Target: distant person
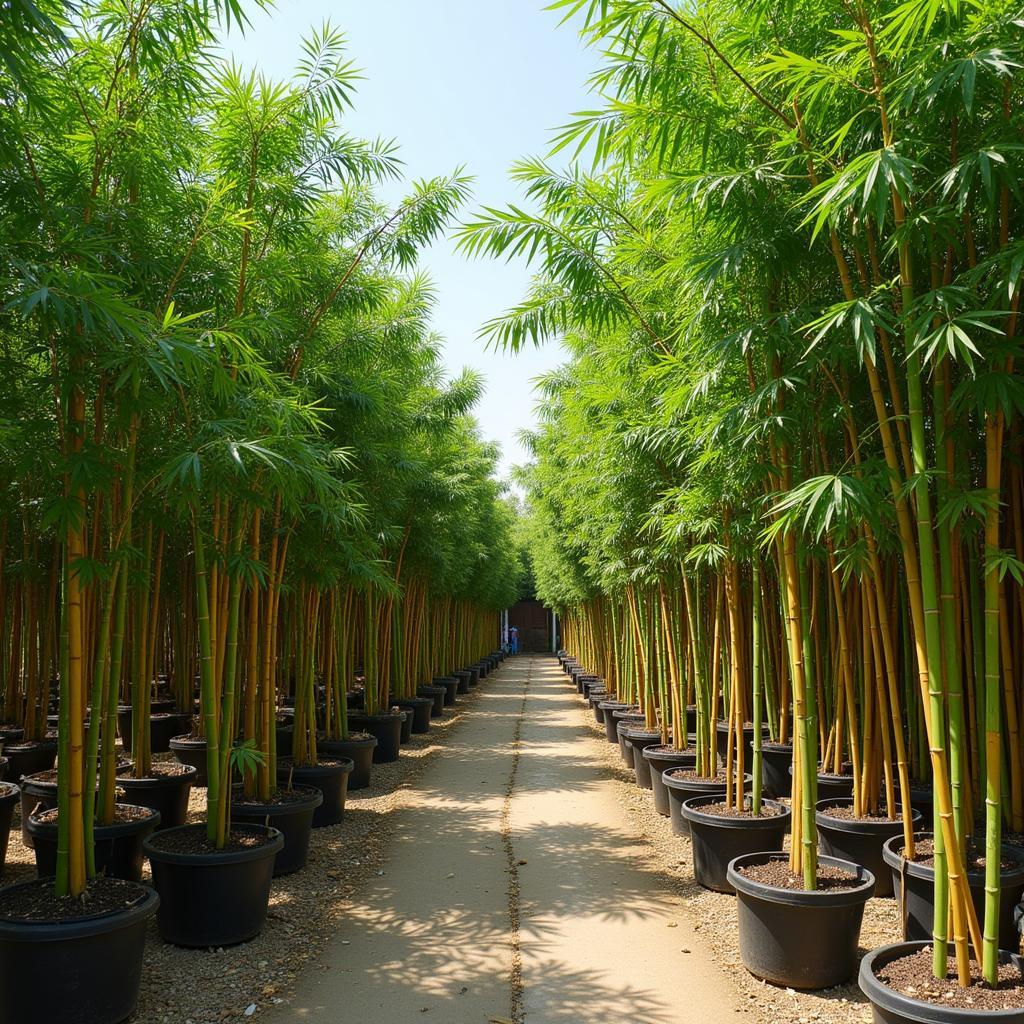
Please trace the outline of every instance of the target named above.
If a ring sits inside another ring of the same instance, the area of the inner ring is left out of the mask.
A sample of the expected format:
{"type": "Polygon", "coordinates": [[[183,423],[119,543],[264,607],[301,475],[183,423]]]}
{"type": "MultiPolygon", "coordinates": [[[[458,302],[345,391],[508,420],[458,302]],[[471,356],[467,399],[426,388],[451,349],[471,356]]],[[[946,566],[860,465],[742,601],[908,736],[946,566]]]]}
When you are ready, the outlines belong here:
{"type": "Polygon", "coordinates": [[[509,639],[511,654],[515,655],[518,654],[519,648],[519,635],[517,627],[513,626],[509,632],[509,639]]]}

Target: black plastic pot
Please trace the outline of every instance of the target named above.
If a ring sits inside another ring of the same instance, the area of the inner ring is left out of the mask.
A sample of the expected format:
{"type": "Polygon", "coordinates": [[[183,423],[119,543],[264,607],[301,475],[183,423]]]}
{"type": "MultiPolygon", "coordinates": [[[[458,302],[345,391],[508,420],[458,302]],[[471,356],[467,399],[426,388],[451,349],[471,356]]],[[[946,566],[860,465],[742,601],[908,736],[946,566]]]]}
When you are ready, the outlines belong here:
{"type": "Polygon", "coordinates": [[[636,785],[643,789],[651,789],[651,777],[649,764],[643,756],[643,752],[646,747],[659,744],[661,740],[661,732],[648,730],[642,726],[623,729],[622,734],[625,742],[632,747],[632,760],[636,785]]]}
{"type": "MultiPolygon", "coordinates": [[[[702,796],[724,797],[726,790],[725,780],[704,780],[681,778],[678,774],[680,770],[686,771],[691,769],[670,768],[662,774],[663,783],[666,788],[669,800],[669,813],[672,830],[675,835],[689,836],[689,825],[682,813],[682,804],[689,799],[702,796]]],[[[747,773],[744,778],[744,793],[750,785],[751,776],[747,773]]]]}
{"type": "Polygon", "coordinates": [[[692,752],[682,752],[657,744],[646,747],[643,751],[643,759],[647,762],[655,811],[666,817],[670,815],[668,791],[664,783],[663,774],[666,770],[676,767],[693,768],[696,762],[696,754],[692,752]]]}
{"type": "Polygon", "coordinates": [[[293,722],[285,723],[278,721],[275,725],[275,743],[277,755],[285,757],[290,756],[292,752],[294,739],[294,726],[293,722]]]}
{"type": "MultiPolygon", "coordinates": [[[[820,851],[826,855],[859,864],[871,871],[875,878],[875,897],[893,896],[892,873],[888,870],[883,854],[883,845],[891,836],[903,834],[903,819],[876,818],[864,820],[851,820],[828,815],[829,807],[852,806],[853,800],[849,799],[819,800],[816,805],[816,819],[820,851]]],[[[920,825],[921,814],[912,808],[911,817],[915,829],[920,825]]]]}
{"type": "MultiPolygon", "coordinates": [[[[1024,1008],[994,1011],[967,1010],[948,1007],[916,999],[879,982],[876,972],[892,961],[919,951],[929,946],[930,942],[919,941],[886,945],[866,954],[861,961],[858,977],[859,987],[871,1003],[875,1024],[991,1024],[1024,1024],[1024,1008]]],[[[1019,955],[1000,950],[1001,963],[1012,962],[1024,975],[1024,960],[1019,955]]]]}
{"type": "MultiPolygon", "coordinates": [[[[3,901],[0,895],[0,1020],[13,1024],[35,1021],[68,1024],[119,1024],[133,1014],[138,998],[147,925],[160,903],[159,897],[151,888],[138,885],[138,901],[119,911],[73,919],[34,922],[3,917],[3,901]]],[[[32,881],[21,886],[37,886],[42,883],[32,881]]],[[[105,885],[101,879],[92,885],[105,885]]],[[[12,886],[8,892],[21,888],[12,886]]]]}
{"type": "Polygon", "coordinates": [[[320,789],[310,786],[293,786],[292,794],[302,798],[273,800],[267,803],[246,800],[241,787],[236,787],[233,793],[231,808],[232,823],[268,826],[278,830],[283,836],[283,845],[275,857],[273,873],[275,877],[294,873],[306,865],[315,811],[324,803],[324,794],[320,789]]]}
{"type": "Polygon", "coordinates": [[[736,891],[741,959],[750,974],[774,984],[799,989],[819,989],[832,987],[848,980],[856,969],[858,944],[864,908],[874,889],[874,879],[870,871],[860,866],[831,857],[819,857],[819,864],[848,871],[858,879],[856,885],[848,890],[792,890],[775,888],[747,878],[737,869],[774,860],[788,861],[788,854],[756,852],[738,857],[728,866],[727,879],[736,891]]]}
{"type": "Polygon", "coordinates": [[[468,694],[470,690],[472,678],[472,673],[467,670],[457,670],[452,673],[457,678],[457,694],[468,694]]]}
{"type": "Polygon", "coordinates": [[[401,730],[405,715],[404,711],[387,711],[371,715],[353,713],[349,715],[349,725],[351,729],[368,733],[374,736],[379,741],[373,750],[373,763],[389,763],[398,759],[400,753],[401,737],[401,730]]]}
{"type": "Polygon", "coordinates": [[[734,889],[728,878],[728,867],[731,861],[743,855],[765,851],[782,851],[785,834],[790,827],[791,813],[787,806],[772,800],[762,800],[762,806],[775,811],[774,815],[744,818],[723,816],[703,812],[702,808],[721,801],[721,794],[692,798],[682,803],[681,811],[688,825],[692,846],[694,878],[701,886],[718,892],[735,893],[734,889]]]}
{"type": "Polygon", "coordinates": [[[58,787],[56,775],[53,768],[30,776],[22,776],[20,801],[21,833],[23,845],[32,849],[33,841],[28,829],[28,817],[34,813],[39,813],[57,806],[58,787]]]}
{"type": "Polygon", "coordinates": [[[618,742],[618,737],[616,729],[617,721],[613,716],[613,713],[618,710],[626,710],[632,706],[614,700],[601,701],[598,706],[602,713],[606,736],[608,742],[613,743],[618,742]]]}
{"type": "Polygon", "coordinates": [[[205,738],[196,738],[183,735],[174,737],[170,741],[170,749],[176,760],[180,763],[192,766],[196,769],[196,775],[193,780],[193,785],[200,786],[207,786],[207,746],[205,738]]]}
{"type": "Polygon", "coordinates": [[[616,712],[619,716],[616,721],[617,735],[621,757],[629,768],[633,768],[633,747],[625,740],[624,730],[641,725],[644,721],[644,715],[620,713],[616,712]]]}
{"type": "MultiPolygon", "coordinates": [[[[97,872],[107,876],[136,882],[141,880],[143,864],[143,842],[159,826],[160,814],[147,808],[148,813],[145,818],[108,825],[94,824],[95,858],[97,872]]],[[[43,878],[55,875],[57,858],[58,828],[56,817],[51,821],[40,821],[36,815],[30,815],[26,826],[32,839],[38,877],[43,878]]]]}
{"type": "Polygon", "coordinates": [[[470,665],[465,670],[469,675],[469,688],[476,687],[479,683],[480,677],[480,672],[478,666],[470,665]]]}
{"type": "Polygon", "coordinates": [[[23,743],[4,743],[3,754],[8,760],[8,778],[15,781],[27,776],[50,770],[55,764],[57,753],[57,742],[53,740],[42,740],[23,743]]]}
{"type": "Polygon", "coordinates": [[[818,801],[834,800],[846,798],[852,798],[854,780],[851,776],[819,771],[817,789],[818,801]]]}
{"type": "Polygon", "coordinates": [[[762,794],[770,798],[789,797],[792,792],[792,769],[793,744],[762,741],[762,794]]]}
{"type": "MultiPolygon", "coordinates": [[[[724,762],[727,753],[730,728],[728,721],[717,721],[716,726],[716,742],[718,755],[724,762]]],[[[752,763],[753,755],[753,742],[754,728],[752,724],[746,724],[743,729],[745,766],[749,767],[752,763]]],[[[735,729],[733,729],[734,741],[735,746],[735,729]]],[[[766,728],[763,737],[767,732],[766,728]]]]}
{"type": "Polygon", "coordinates": [[[422,685],[417,688],[417,695],[421,697],[428,697],[432,699],[433,703],[432,717],[439,717],[443,716],[444,712],[445,701],[447,693],[447,687],[443,686],[427,685],[422,685]]]}
{"type": "Polygon", "coordinates": [[[191,789],[197,773],[194,767],[186,765],[187,771],[176,775],[157,775],[140,779],[127,775],[118,775],[116,786],[125,792],[125,802],[139,806],[147,807],[159,813],[160,817],[158,828],[176,827],[185,823],[191,789]]]}
{"type": "Polygon", "coordinates": [[[0,726],[0,743],[17,743],[21,741],[24,735],[24,730],[22,727],[6,724],[0,726]]]}
{"type": "MultiPolygon", "coordinates": [[[[153,753],[160,753],[169,751],[172,739],[190,727],[191,716],[174,713],[154,713],[150,717],[150,748],[153,753]]],[[[133,740],[132,716],[132,707],[123,705],[118,708],[117,717],[118,731],[125,753],[131,753],[133,740]]]]}
{"type": "Polygon", "coordinates": [[[6,757],[0,756],[0,781],[3,781],[6,777],[8,765],[8,760],[6,757]]]}
{"type": "Polygon", "coordinates": [[[184,947],[203,948],[228,946],[247,941],[260,933],[265,922],[275,861],[284,843],[284,837],[275,829],[259,825],[235,825],[231,830],[265,837],[269,840],[256,847],[200,853],[184,853],[160,848],[161,840],[187,828],[205,833],[206,824],[182,826],[159,833],[146,840],[144,848],[152,869],[154,886],[161,899],[157,920],[158,930],[165,941],[184,947]]]}
{"type": "Polygon", "coordinates": [[[18,803],[20,796],[20,791],[18,786],[12,783],[0,782],[0,875],[2,877],[13,817],[14,808],[18,803]]]}
{"type": "Polygon", "coordinates": [[[429,732],[433,705],[433,697],[410,697],[396,701],[397,706],[404,708],[412,712],[410,724],[412,733],[421,734],[429,732]]]}
{"type": "Polygon", "coordinates": [[[279,761],[278,782],[285,785],[310,787],[320,790],[323,796],[322,802],[316,805],[311,819],[313,829],[339,824],[343,817],[355,765],[351,758],[329,753],[318,743],[318,760],[316,765],[306,766],[294,766],[287,760],[279,761]]]}
{"type": "Polygon", "coordinates": [[[445,688],[444,707],[450,707],[455,706],[456,702],[456,697],[459,690],[460,682],[458,676],[454,674],[450,676],[440,677],[435,677],[432,681],[432,685],[437,686],[442,686],[445,688]]]}
{"type": "Polygon", "coordinates": [[[347,779],[347,792],[367,788],[371,784],[373,756],[378,741],[376,737],[371,735],[351,736],[347,740],[335,739],[318,741],[318,752],[319,756],[352,761],[353,767],[347,779]]]}
{"type": "Polygon", "coordinates": [[[610,699],[606,691],[594,691],[593,689],[588,697],[588,702],[597,724],[603,728],[604,724],[604,713],[600,707],[600,704],[610,699]]]}
{"type": "Polygon", "coordinates": [[[401,708],[400,712],[402,716],[399,741],[401,746],[411,742],[412,730],[412,723],[413,717],[412,710],[407,708],[401,708]]]}
{"type": "Polygon", "coordinates": [[[583,684],[582,694],[585,699],[589,698],[591,693],[605,689],[605,680],[601,677],[593,676],[595,677],[586,677],[583,684]]]}
{"type": "MultiPolygon", "coordinates": [[[[886,841],[883,846],[883,858],[888,867],[896,898],[903,912],[903,938],[913,941],[931,939],[934,908],[934,870],[931,866],[908,861],[902,856],[903,838],[901,833],[886,841]]],[[[1014,909],[1024,896],[1024,854],[1016,847],[1002,846],[1002,856],[1016,862],[1016,867],[1001,871],[1000,891],[999,946],[1005,949],[1015,949],[1020,940],[1014,917],[1014,909]]],[[[971,896],[980,920],[984,918],[984,871],[971,870],[967,875],[971,896]]],[[[921,833],[916,839],[931,839],[931,833],[921,833]]]]}

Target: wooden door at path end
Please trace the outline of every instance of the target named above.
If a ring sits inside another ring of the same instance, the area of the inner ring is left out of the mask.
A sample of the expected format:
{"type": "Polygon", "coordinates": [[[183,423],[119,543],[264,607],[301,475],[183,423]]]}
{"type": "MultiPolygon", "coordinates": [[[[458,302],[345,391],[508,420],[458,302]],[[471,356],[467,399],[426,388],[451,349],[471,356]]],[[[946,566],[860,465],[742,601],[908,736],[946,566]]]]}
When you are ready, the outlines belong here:
{"type": "Polygon", "coordinates": [[[508,628],[517,627],[519,632],[519,648],[521,652],[544,653],[551,651],[551,611],[540,602],[535,600],[525,600],[517,603],[508,610],[508,628]]]}

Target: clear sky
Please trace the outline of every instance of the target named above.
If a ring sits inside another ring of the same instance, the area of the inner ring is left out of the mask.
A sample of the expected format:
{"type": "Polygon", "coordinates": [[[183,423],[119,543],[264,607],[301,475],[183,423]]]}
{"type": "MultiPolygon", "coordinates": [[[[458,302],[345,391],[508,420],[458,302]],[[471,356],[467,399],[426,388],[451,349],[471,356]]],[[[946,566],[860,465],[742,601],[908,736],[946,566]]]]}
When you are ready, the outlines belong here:
{"type": "MultiPolygon", "coordinates": [[[[582,49],[572,26],[558,26],[559,16],[543,10],[543,0],[280,0],[274,10],[255,14],[244,38],[233,32],[225,45],[240,63],[279,78],[289,77],[300,54],[300,38],[327,20],[347,34],[351,56],[365,75],[345,128],[356,136],[397,138],[408,178],[431,177],[463,165],[475,178],[475,199],[466,214],[483,205],[498,206],[521,199],[506,173],[515,158],[546,153],[551,129],[566,122],[570,114],[593,104],[584,87],[596,57],[582,49]]],[[[488,390],[476,413],[486,436],[502,444],[502,473],[526,458],[514,435],[534,422],[533,378],[563,361],[557,344],[513,356],[487,351],[476,335],[482,323],[523,296],[530,272],[519,263],[464,259],[445,238],[424,254],[422,262],[436,282],[439,298],[434,324],[446,340],[445,362],[453,374],[470,364],[485,375],[488,390]]],[[[387,186],[384,196],[393,201],[402,195],[400,186],[387,186]]]]}

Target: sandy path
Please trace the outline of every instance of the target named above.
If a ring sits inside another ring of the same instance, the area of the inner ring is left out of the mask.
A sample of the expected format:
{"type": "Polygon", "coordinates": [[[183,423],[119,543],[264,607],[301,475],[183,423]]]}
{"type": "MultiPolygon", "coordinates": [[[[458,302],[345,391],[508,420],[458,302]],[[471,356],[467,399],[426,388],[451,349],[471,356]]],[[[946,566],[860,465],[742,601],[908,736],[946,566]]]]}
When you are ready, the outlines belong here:
{"type": "Polygon", "coordinates": [[[587,753],[586,730],[576,702],[553,658],[519,656],[487,679],[471,718],[459,726],[443,756],[427,768],[396,812],[395,835],[382,872],[356,903],[318,965],[300,979],[296,996],[264,1017],[279,1022],[390,1024],[434,1020],[448,1024],[486,1024],[490,1021],[544,1024],[632,1021],[636,1024],[682,1024],[729,1019],[744,1005],[725,974],[709,960],[672,890],[639,839],[628,833],[612,779],[587,753]]]}

